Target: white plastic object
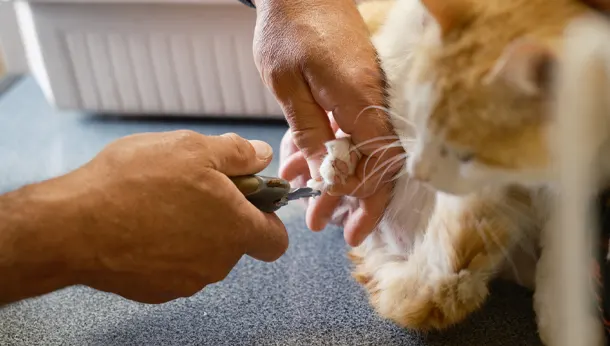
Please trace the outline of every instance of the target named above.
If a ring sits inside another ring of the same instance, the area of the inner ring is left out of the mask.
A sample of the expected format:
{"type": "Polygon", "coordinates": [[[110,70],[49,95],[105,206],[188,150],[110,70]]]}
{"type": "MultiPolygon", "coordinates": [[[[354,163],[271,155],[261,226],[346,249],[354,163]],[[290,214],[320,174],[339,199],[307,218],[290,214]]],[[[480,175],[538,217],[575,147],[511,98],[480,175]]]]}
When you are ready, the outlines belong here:
{"type": "Polygon", "coordinates": [[[189,115],[196,116],[241,116],[282,118],[281,109],[261,80],[253,60],[252,41],[256,12],[236,0],[131,0],[127,1],[107,0],[34,0],[15,3],[30,68],[50,102],[60,109],[86,111],[100,113],[189,115]]]}

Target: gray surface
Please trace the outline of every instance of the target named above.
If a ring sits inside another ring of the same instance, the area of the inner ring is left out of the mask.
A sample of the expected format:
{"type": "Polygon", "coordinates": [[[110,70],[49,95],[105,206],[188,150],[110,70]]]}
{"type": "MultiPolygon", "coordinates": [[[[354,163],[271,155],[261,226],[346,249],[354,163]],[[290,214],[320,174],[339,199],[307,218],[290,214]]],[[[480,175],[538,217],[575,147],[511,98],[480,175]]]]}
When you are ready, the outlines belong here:
{"type": "MultiPolygon", "coordinates": [[[[81,287],[74,287],[0,309],[0,345],[348,345],[539,345],[535,330],[530,293],[515,286],[501,283],[494,285],[491,298],[485,308],[463,324],[446,332],[424,336],[404,331],[376,317],[369,307],[364,292],[350,277],[341,231],[335,227],[318,234],[306,230],[302,211],[292,206],[280,210],[280,216],[288,226],[291,244],[285,256],[273,264],[267,264],[244,258],[224,282],[209,287],[194,297],[156,306],[135,304],[112,295],[81,287]]],[[[101,119],[76,113],[57,113],[45,102],[39,89],[31,79],[27,79],[0,99],[0,191],[12,189],[25,183],[48,178],[78,166],[89,159],[108,142],[117,137],[136,132],[187,128],[210,134],[234,131],[245,137],[267,140],[277,149],[285,125],[184,121],[127,121],[114,118],[101,119]]],[[[272,173],[278,168],[275,162],[266,173],[272,173]]]]}

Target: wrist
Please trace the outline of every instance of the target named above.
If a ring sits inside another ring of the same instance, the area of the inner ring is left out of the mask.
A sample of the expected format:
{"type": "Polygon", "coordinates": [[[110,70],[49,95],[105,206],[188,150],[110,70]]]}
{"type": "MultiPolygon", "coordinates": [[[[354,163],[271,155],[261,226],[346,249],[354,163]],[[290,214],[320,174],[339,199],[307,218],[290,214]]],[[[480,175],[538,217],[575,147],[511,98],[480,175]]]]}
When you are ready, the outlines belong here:
{"type": "Polygon", "coordinates": [[[75,200],[74,192],[59,186],[59,180],[55,179],[37,184],[29,185],[0,197],[0,273],[3,277],[3,284],[0,288],[0,302],[10,302],[51,292],[78,283],[79,271],[87,262],[83,243],[79,238],[78,204],[75,200]]]}

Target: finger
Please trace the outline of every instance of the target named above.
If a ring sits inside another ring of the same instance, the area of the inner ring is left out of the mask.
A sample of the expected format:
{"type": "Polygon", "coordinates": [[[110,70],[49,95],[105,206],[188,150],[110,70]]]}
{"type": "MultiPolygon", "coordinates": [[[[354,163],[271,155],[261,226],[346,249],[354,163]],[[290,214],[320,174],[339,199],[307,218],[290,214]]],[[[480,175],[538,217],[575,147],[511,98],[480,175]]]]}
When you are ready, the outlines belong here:
{"type": "MultiPolygon", "coordinates": [[[[336,109],[334,109],[333,114],[335,120],[343,132],[350,134],[353,142],[357,144],[373,139],[388,136],[394,134],[389,119],[389,115],[382,109],[388,109],[385,98],[384,92],[381,85],[373,86],[376,82],[370,81],[368,90],[365,84],[363,87],[355,85],[350,85],[346,86],[342,93],[337,95],[338,103],[336,109]],[[349,94],[352,101],[345,99],[349,94]]],[[[370,155],[374,149],[373,145],[361,148],[361,152],[366,155],[370,155]]]]}
{"type": "Polygon", "coordinates": [[[400,157],[384,157],[393,154],[389,153],[379,157],[365,157],[360,160],[353,176],[348,177],[344,184],[333,185],[326,193],[336,196],[348,195],[362,198],[370,196],[383,186],[392,182],[397,173],[400,172],[405,162],[404,158],[400,157]]]}
{"type": "Polygon", "coordinates": [[[353,214],[349,217],[344,228],[344,237],[347,243],[351,246],[358,246],[373,232],[385,213],[386,208],[391,196],[391,186],[386,186],[375,194],[359,202],[361,207],[355,210],[353,214]]]}
{"type": "Polygon", "coordinates": [[[326,152],[325,143],[334,139],[334,132],[331,127],[328,115],[326,113],[314,99],[308,86],[304,82],[289,93],[281,90],[275,90],[275,93],[280,103],[290,126],[292,137],[296,146],[302,151],[309,166],[311,177],[319,177],[319,168],[326,152]]]}
{"type": "Polygon", "coordinates": [[[256,259],[268,262],[274,261],[280,257],[286,250],[288,245],[288,237],[285,226],[276,214],[263,212],[250,202],[244,196],[225,174],[218,173],[216,175],[221,182],[215,182],[208,178],[208,183],[216,187],[215,191],[222,191],[222,195],[216,197],[220,203],[224,203],[231,208],[231,212],[234,216],[235,228],[227,231],[237,233],[226,235],[237,241],[243,248],[244,253],[256,259]]]}
{"type": "Polygon", "coordinates": [[[302,175],[306,175],[309,176],[309,171],[308,164],[302,152],[296,152],[285,159],[279,169],[279,177],[286,180],[290,181],[302,175]]]}
{"type": "MultiPolygon", "coordinates": [[[[294,142],[301,151],[308,164],[310,176],[317,179],[320,175],[319,168],[326,153],[325,143],[335,138],[328,115],[318,104],[314,99],[308,86],[304,84],[299,92],[282,97],[282,94],[276,93],[279,99],[290,126],[294,142]]],[[[325,194],[311,201],[307,211],[306,222],[309,228],[314,231],[322,230],[328,223],[334,209],[341,199],[325,194]]]]}
{"type": "MultiPolygon", "coordinates": [[[[358,69],[345,69],[348,78],[342,78],[343,83],[340,87],[328,88],[329,92],[319,94],[317,100],[320,104],[333,110],[331,122],[336,122],[342,130],[335,133],[336,137],[340,137],[344,133],[350,135],[352,141],[364,156],[356,171],[357,180],[352,178],[349,185],[339,184],[329,191],[332,194],[339,195],[348,194],[358,196],[366,196],[372,193],[386,182],[391,179],[396,170],[382,168],[387,161],[405,153],[396,135],[392,129],[387,109],[383,74],[376,63],[372,65],[375,67],[358,69]],[[383,178],[379,177],[380,173],[386,172],[383,178]],[[375,106],[375,108],[366,109],[370,106],[375,106]]],[[[310,78],[313,84],[327,82],[325,79],[310,78]]],[[[391,168],[397,166],[392,164],[391,168]]]]}
{"type": "Polygon", "coordinates": [[[273,262],[282,256],[286,251],[288,247],[288,235],[285,226],[276,214],[270,213],[263,213],[257,210],[253,210],[252,213],[258,215],[258,217],[253,218],[253,227],[249,233],[246,254],[256,259],[267,262],[273,262]]]}
{"type": "Polygon", "coordinates": [[[331,126],[332,129],[336,136],[337,131],[341,130],[333,115],[332,112],[328,112],[327,114],[328,114],[331,126]]]}
{"type": "Polygon", "coordinates": [[[320,231],[325,228],[331,219],[334,211],[340,203],[342,197],[332,196],[324,193],[320,196],[315,198],[311,201],[307,210],[306,219],[309,228],[313,231],[320,231]]]}
{"type": "Polygon", "coordinates": [[[359,201],[357,198],[347,197],[342,197],[338,207],[334,211],[330,221],[328,223],[339,226],[344,227],[347,219],[359,206],[359,201]]]}
{"type": "Polygon", "coordinates": [[[204,157],[207,162],[208,167],[223,173],[228,176],[237,176],[258,173],[268,166],[272,159],[273,151],[270,145],[264,142],[256,140],[249,141],[233,133],[230,133],[218,136],[205,137],[206,141],[205,149],[208,150],[204,157]]]}
{"type": "MultiPolygon", "coordinates": [[[[315,101],[325,109],[331,110],[333,119],[344,132],[351,135],[353,142],[357,144],[369,140],[394,134],[389,118],[385,76],[378,63],[371,43],[370,46],[364,45],[356,52],[354,52],[356,60],[361,62],[357,69],[351,64],[339,65],[334,74],[314,75],[307,75],[312,90],[320,90],[324,92],[314,93],[315,101]]],[[[374,149],[364,148],[360,151],[367,156],[374,149]]],[[[324,69],[324,66],[319,66],[319,69],[324,69]]]]}
{"type": "Polygon", "coordinates": [[[299,151],[299,150],[294,143],[290,130],[287,130],[282,139],[280,145],[280,162],[284,162],[285,158],[299,151]]]}

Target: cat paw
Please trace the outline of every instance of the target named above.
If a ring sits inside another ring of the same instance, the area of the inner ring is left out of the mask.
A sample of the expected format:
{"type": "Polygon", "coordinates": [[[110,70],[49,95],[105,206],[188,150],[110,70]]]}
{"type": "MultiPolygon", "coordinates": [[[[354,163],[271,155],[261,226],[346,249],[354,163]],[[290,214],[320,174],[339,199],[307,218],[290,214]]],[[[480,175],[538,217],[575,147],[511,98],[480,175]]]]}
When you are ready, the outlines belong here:
{"type": "Polygon", "coordinates": [[[387,263],[370,279],[365,282],[365,286],[368,290],[371,304],[382,317],[392,320],[401,327],[420,331],[441,330],[457,324],[482,305],[488,296],[488,289],[486,280],[468,270],[462,270],[456,273],[450,273],[428,272],[419,265],[408,260],[387,263]]]}
{"type": "Polygon", "coordinates": [[[320,175],[321,179],[317,180],[312,179],[308,181],[307,186],[314,189],[321,190],[325,187],[340,183],[345,183],[348,177],[354,174],[358,161],[361,156],[360,152],[353,146],[350,137],[345,137],[330,141],[325,144],[327,150],[327,154],[320,167],[320,175]]]}

